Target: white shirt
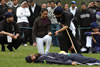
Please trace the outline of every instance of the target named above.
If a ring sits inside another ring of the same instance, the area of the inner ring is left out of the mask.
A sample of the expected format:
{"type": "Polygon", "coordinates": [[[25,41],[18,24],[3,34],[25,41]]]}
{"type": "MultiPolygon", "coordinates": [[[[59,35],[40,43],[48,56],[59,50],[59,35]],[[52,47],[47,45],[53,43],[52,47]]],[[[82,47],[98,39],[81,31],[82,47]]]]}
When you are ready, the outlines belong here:
{"type": "Polygon", "coordinates": [[[17,23],[25,22],[29,23],[27,16],[28,17],[31,15],[29,9],[30,8],[26,8],[18,7],[17,10],[16,14],[17,16],[17,23]]]}
{"type": "Polygon", "coordinates": [[[77,7],[76,6],[73,10],[72,7],[70,7],[70,11],[73,15],[74,16],[75,16],[77,7]]]}
{"type": "Polygon", "coordinates": [[[34,13],[36,5],[35,3],[34,6],[31,7],[33,13],[34,13]]]}
{"type": "Polygon", "coordinates": [[[56,7],[52,9],[51,7],[46,8],[48,9],[48,16],[51,21],[52,24],[58,24],[58,22],[55,15],[53,14],[55,13],[53,13],[56,7]]]}

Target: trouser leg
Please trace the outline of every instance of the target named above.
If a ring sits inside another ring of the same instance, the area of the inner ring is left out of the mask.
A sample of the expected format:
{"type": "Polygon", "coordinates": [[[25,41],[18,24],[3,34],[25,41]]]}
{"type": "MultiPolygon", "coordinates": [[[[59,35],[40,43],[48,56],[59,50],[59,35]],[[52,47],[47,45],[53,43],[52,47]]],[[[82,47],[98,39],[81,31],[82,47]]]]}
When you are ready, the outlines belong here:
{"type": "Polygon", "coordinates": [[[70,40],[69,41],[66,31],[64,35],[64,33],[60,33],[58,36],[59,43],[60,45],[60,50],[62,51],[66,51],[67,53],[70,47],[71,47],[70,40]]]}
{"type": "Polygon", "coordinates": [[[48,35],[46,35],[43,39],[43,40],[46,44],[45,54],[47,54],[49,51],[51,45],[52,37],[48,35]]]}
{"type": "Polygon", "coordinates": [[[33,44],[32,35],[32,30],[29,30],[29,40],[31,46],[33,44]]]}
{"type": "Polygon", "coordinates": [[[43,40],[42,38],[36,38],[37,47],[38,51],[38,53],[43,54],[44,54],[44,51],[43,40]]]}
{"type": "Polygon", "coordinates": [[[1,47],[1,51],[5,51],[5,45],[7,42],[7,37],[3,36],[0,36],[0,41],[1,47]]]}
{"type": "Polygon", "coordinates": [[[15,49],[18,49],[23,42],[23,39],[21,37],[17,37],[19,38],[13,41],[13,45],[15,49]]]}
{"type": "Polygon", "coordinates": [[[1,44],[1,51],[5,51],[5,44],[1,44]]]}
{"type": "MultiPolygon", "coordinates": [[[[24,29],[24,33],[25,43],[27,43],[29,38],[29,29],[24,29]]],[[[30,24],[26,23],[25,22],[24,27],[29,27],[29,25],[30,24]]]]}

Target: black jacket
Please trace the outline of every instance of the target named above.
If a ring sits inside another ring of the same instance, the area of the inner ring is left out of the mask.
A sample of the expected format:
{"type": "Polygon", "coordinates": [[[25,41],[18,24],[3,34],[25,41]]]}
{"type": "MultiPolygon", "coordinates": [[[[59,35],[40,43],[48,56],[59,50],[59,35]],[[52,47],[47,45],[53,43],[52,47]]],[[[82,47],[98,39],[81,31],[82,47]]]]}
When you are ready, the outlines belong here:
{"type": "Polygon", "coordinates": [[[91,23],[93,19],[91,13],[88,9],[84,10],[81,10],[77,18],[78,22],[78,25],[80,25],[80,27],[86,27],[90,26],[90,22],[91,23]]]}
{"type": "Polygon", "coordinates": [[[13,33],[17,34],[15,33],[19,33],[19,29],[18,25],[14,22],[9,23],[6,21],[2,21],[0,24],[0,31],[3,31],[8,32],[13,34],[13,33]]]}
{"type": "Polygon", "coordinates": [[[28,16],[29,22],[30,27],[33,27],[33,24],[36,18],[40,15],[41,7],[40,6],[36,4],[36,6],[33,14],[31,6],[29,8],[31,15],[29,18],[28,16]]]}

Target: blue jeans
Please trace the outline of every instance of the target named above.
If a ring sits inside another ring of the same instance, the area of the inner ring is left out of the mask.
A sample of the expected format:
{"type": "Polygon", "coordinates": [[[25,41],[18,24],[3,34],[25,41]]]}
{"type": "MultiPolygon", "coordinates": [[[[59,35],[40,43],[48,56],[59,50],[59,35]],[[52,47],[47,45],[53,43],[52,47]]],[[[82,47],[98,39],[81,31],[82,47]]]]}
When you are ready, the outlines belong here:
{"type": "Polygon", "coordinates": [[[51,24],[51,31],[53,35],[52,36],[52,40],[53,46],[59,46],[59,43],[58,38],[59,37],[55,36],[55,32],[60,29],[60,25],[58,24],[51,24]]]}

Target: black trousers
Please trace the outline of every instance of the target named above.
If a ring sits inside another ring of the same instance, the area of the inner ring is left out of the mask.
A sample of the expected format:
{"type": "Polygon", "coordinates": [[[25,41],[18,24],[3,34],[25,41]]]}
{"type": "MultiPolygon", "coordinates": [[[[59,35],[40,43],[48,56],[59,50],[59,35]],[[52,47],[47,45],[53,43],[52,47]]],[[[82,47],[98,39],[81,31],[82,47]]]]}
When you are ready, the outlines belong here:
{"type": "Polygon", "coordinates": [[[28,41],[29,40],[29,29],[26,28],[21,28],[21,27],[29,27],[29,24],[25,22],[18,23],[18,25],[20,27],[20,35],[23,36],[24,41],[23,44],[26,44],[28,41]],[[24,36],[23,35],[24,35],[24,36]]]}
{"type": "MultiPolygon", "coordinates": [[[[29,42],[31,46],[33,44],[32,33],[32,29],[30,29],[29,32],[29,42]]],[[[31,26],[30,28],[32,28],[31,26]]]]}
{"type": "MultiPolygon", "coordinates": [[[[68,52],[69,48],[71,48],[72,45],[68,35],[66,31],[62,32],[58,35],[59,45],[60,43],[60,49],[61,51],[65,51],[68,52]]],[[[73,42],[76,49],[79,54],[80,52],[80,47],[77,41],[77,39],[75,39],[75,38],[70,30],[68,30],[73,42]]]]}
{"type": "Polygon", "coordinates": [[[0,40],[1,48],[2,51],[5,51],[5,44],[9,44],[7,45],[12,48],[13,47],[16,49],[18,49],[21,44],[22,44],[23,40],[21,37],[19,37],[16,39],[12,39],[12,42],[10,43],[8,43],[7,38],[7,36],[0,36],[0,40]]]}
{"type": "Polygon", "coordinates": [[[82,29],[81,31],[80,29],[81,38],[80,38],[82,45],[82,47],[86,47],[86,36],[84,34],[85,32],[89,32],[91,30],[89,29],[82,29]]]}

